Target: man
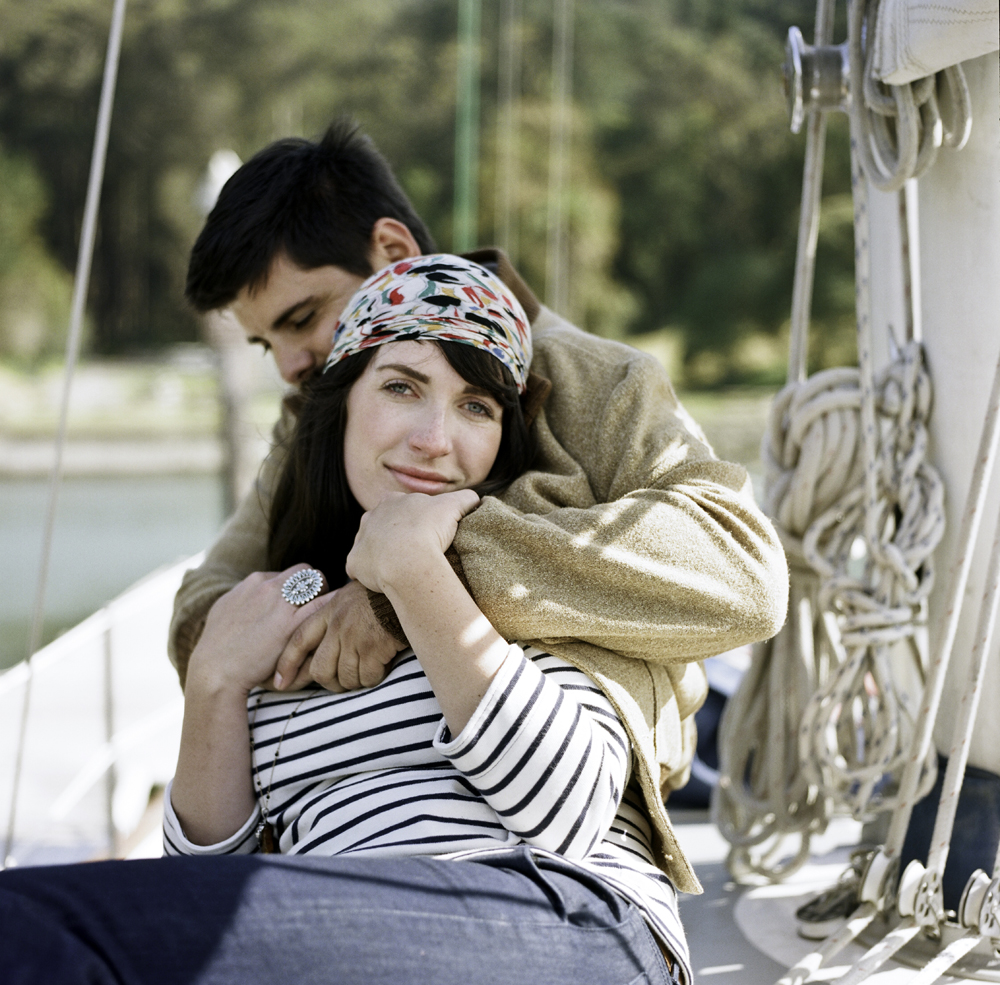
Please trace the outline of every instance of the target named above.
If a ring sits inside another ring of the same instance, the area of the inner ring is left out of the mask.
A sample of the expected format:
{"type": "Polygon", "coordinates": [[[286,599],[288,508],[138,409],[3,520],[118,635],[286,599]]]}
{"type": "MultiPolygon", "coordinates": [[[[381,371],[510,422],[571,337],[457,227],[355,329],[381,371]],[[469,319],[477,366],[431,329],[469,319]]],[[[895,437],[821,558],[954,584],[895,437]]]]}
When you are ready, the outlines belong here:
{"type": "MultiPolygon", "coordinates": [[[[478,605],[501,634],[558,653],[634,658],[647,668],[648,707],[634,709],[656,724],[661,786],[670,789],[684,782],[693,749],[693,714],[706,694],[699,659],[775,634],[784,619],[788,575],[776,534],[755,505],[745,469],[715,459],[696,425],[683,410],[659,364],[634,349],[583,333],[542,306],[499,251],[480,251],[471,257],[494,270],[518,296],[532,324],[534,351],[530,411],[539,448],[536,467],[464,519],[455,540],[456,562],[478,605]]],[[[338,123],[318,143],[285,139],[263,150],[229,179],[192,252],[186,295],[200,312],[230,306],[252,342],[272,352],[284,380],[298,386],[323,367],[340,311],[368,275],[392,262],[434,250],[434,243],[375,147],[350,124],[338,123]]],[[[200,568],[188,573],[177,596],[169,648],[183,684],[188,659],[212,604],[252,571],[266,569],[268,508],[282,457],[282,440],[294,422],[294,400],[287,400],[271,453],[255,489],[240,506],[200,568]]],[[[288,646],[311,657],[311,677],[333,691],[376,683],[404,642],[392,633],[392,608],[349,581],[295,636],[288,646]]],[[[335,587],[344,573],[326,572],[335,587]]]]}

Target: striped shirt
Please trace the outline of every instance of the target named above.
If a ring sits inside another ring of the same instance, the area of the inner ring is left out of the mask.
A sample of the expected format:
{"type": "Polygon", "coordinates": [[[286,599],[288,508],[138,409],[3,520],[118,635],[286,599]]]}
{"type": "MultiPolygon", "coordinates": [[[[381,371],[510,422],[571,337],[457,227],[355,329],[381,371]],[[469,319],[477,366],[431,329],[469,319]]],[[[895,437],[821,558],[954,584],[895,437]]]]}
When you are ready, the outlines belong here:
{"type": "Polygon", "coordinates": [[[256,830],[263,819],[273,825],[282,854],[401,856],[431,855],[470,860],[499,847],[526,844],[537,854],[553,853],[595,875],[640,909],[653,931],[680,960],[691,981],[688,954],[671,882],[653,863],[651,831],[636,784],[630,786],[631,756],[628,736],[613,706],[589,677],[559,657],[514,645],[466,727],[457,737],[450,734],[436,698],[415,655],[409,649],[398,656],[378,686],[337,695],[319,688],[289,694],[255,689],[247,699],[258,806],[238,832],[219,844],[198,847],[186,839],[167,795],[164,822],[164,853],[196,855],[258,852],[256,830]]]}

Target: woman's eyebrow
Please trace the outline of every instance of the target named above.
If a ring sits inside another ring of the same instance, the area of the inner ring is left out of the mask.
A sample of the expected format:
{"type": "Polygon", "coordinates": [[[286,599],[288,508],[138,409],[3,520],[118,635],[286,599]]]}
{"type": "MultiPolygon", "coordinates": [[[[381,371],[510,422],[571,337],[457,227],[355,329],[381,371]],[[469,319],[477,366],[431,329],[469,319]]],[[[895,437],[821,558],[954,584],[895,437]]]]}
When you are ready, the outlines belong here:
{"type": "Polygon", "coordinates": [[[384,363],[376,367],[376,371],[389,370],[398,372],[411,377],[419,382],[426,384],[430,382],[431,378],[404,364],[384,363]]]}
{"type": "MultiPolygon", "coordinates": [[[[376,371],[388,370],[400,373],[408,376],[422,383],[426,384],[430,382],[430,377],[404,364],[388,363],[377,365],[376,371]]],[[[462,392],[465,394],[487,397],[495,399],[489,391],[481,387],[476,386],[472,384],[467,384],[462,392]]]]}

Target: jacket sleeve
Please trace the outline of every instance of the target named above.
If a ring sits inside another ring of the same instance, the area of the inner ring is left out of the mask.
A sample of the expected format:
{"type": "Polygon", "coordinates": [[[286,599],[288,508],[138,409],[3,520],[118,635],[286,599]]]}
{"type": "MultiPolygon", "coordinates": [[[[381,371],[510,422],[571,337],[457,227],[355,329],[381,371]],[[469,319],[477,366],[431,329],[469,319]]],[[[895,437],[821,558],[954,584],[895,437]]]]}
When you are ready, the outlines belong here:
{"type": "Polygon", "coordinates": [[[476,603],[501,634],[559,653],[559,644],[582,640],[624,656],[655,662],[695,660],[774,635],[783,622],[787,603],[787,567],[776,533],[755,503],[747,472],[740,466],[718,461],[676,398],[664,371],[655,360],[629,347],[584,334],[544,311],[535,327],[535,369],[553,381],[552,394],[535,423],[540,448],[536,468],[517,480],[500,498],[489,497],[461,523],[454,543],[476,603]]]}
{"type": "Polygon", "coordinates": [[[177,671],[183,688],[190,655],[200,636],[209,610],[218,598],[230,590],[250,573],[267,569],[268,514],[270,502],[284,456],[284,449],[294,421],[294,416],[286,401],[282,408],[282,414],[274,428],[272,449],[262,466],[253,487],[240,504],[209,551],[202,565],[186,573],[175,599],[168,639],[168,654],[177,671]]]}

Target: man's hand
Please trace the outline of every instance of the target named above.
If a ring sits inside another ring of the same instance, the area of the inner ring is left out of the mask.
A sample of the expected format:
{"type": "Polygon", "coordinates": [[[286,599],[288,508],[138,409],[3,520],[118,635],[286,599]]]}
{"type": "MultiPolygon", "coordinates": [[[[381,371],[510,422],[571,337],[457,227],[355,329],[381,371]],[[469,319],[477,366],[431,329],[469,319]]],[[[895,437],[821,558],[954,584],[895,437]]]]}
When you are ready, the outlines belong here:
{"type": "Polygon", "coordinates": [[[332,692],[338,693],[363,687],[371,687],[381,682],[392,659],[404,647],[383,628],[372,611],[367,591],[359,582],[352,581],[329,596],[324,605],[298,627],[289,640],[277,663],[274,685],[278,690],[292,690],[303,687],[311,678],[332,692]]]}

